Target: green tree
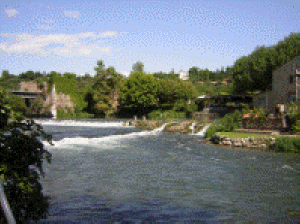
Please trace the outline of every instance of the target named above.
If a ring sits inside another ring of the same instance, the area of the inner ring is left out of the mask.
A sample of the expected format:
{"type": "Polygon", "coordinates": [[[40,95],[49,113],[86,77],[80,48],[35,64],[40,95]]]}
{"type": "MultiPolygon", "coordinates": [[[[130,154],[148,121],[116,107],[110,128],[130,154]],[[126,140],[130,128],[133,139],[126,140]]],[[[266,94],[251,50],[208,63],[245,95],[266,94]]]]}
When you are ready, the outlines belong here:
{"type": "Polygon", "coordinates": [[[195,66],[193,66],[193,67],[189,69],[189,80],[194,83],[195,82],[200,81],[199,72],[199,68],[195,66]]]}
{"type": "Polygon", "coordinates": [[[97,67],[94,68],[94,69],[96,72],[96,76],[104,75],[105,71],[105,65],[103,61],[104,60],[98,60],[97,63],[97,67]]]}
{"type": "Polygon", "coordinates": [[[132,68],[132,72],[144,72],[144,64],[141,62],[140,61],[136,62],[135,64],[133,64],[132,68]]]}
{"type": "Polygon", "coordinates": [[[18,76],[13,75],[8,72],[7,70],[3,70],[1,74],[0,81],[0,87],[5,88],[3,89],[9,90],[18,89],[19,83],[18,76]]]}
{"type": "Polygon", "coordinates": [[[157,104],[158,82],[157,78],[153,77],[152,75],[148,75],[142,72],[133,73],[126,79],[122,82],[120,90],[120,101],[123,107],[133,109],[141,115],[145,115],[146,111],[151,107],[153,107],[156,102],[157,104]]]}
{"type": "MultiPolygon", "coordinates": [[[[45,217],[49,204],[47,198],[43,196],[42,190],[42,186],[40,182],[40,176],[44,176],[43,167],[44,160],[50,163],[51,155],[43,146],[42,139],[47,139],[50,144],[51,138],[43,132],[42,127],[36,124],[32,121],[25,122],[16,120],[10,116],[8,124],[1,122],[0,133],[0,179],[3,184],[5,193],[14,216],[17,223],[24,223],[30,220],[36,221],[44,217],[45,217]]],[[[4,109],[7,105],[4,98],[5,94],[3,90],[0,90],[1,113],[5,113],[4,109]]],[[[0,223],[4,223],[5,219],[3,211],[0,209],[0,223]]],[[[13,111],[9,111],[11,116],[13,111]]]]}
{"type": "Polygon", "coordinates": [[[234,90],[238,93],[247,92],[252,92],[257,90],[264,91],[271,88],[272,82],[272,72],[276,69],[280,67],[291,60],[295,57],[299,55],[300,49],[300,33],[292,33],[282,41],[280,41],[277,45],[268,47],[264,46],[257,47],[250,55],[239,58],[235,63],[231,70],[233,77],[234,90]]]}
{"type": "Polygon", "coordinates": [[[114,113],[116,112],[117,108],[117,99],[119,84],[121,80],[122,76],[116,72],[114,67],[110,66],[106,70],[102,60],[97,62],[98,67],[94,68],[98,75],[94,78],[94,82],[90,90],[87,95],[86,99],[89,101],[88,109],[99,115],[104,114],[106,118],[110,117],[114,113]]]}

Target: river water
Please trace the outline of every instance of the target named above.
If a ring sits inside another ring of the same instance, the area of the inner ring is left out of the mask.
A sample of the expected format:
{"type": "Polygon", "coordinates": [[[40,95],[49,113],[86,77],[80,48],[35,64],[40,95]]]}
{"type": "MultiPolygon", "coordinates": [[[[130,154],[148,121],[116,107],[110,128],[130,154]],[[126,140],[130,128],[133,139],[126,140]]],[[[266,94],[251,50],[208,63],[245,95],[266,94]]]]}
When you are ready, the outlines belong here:
{"type": "Polygon", "coordinates": [[[120,121],[107,122],[99,121],[41,121],[45,130],[53,135],[54,146],[45,145],[53,156],[52,163],[45,165],[45,177],[42,181],[44,195],[51,197],[48,217],[38,223],[195,223],[247,223],[251,222],[260,223],[296,223],[300,222],[299,216],[291,215],[291,211],[300,212],[299,182],[300,172],[300,156],[254,150],[225,148],[201,143],[200,136],[163,133],[159,131],[145,131],[131,127],[123,127],[120,121]]]}

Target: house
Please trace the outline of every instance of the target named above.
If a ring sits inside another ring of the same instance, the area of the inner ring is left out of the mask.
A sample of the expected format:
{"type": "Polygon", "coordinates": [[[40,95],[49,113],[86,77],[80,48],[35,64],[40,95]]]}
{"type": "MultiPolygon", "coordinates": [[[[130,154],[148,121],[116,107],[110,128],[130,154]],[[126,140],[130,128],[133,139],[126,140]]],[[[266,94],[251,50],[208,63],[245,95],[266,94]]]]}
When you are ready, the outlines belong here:
{"type": "Polygon", "coordinates": [[[274,71],[272,75],[272,90],[262,93],[258,95],[254,96],[253,101],[255,108],[263,107],[267,113],[275,113],[275,109],[278,104],[286,104],[291,101],[300,99],[300,56],[297,56],[289,62],[274,71]]]}
{"type": "Polygon", "coordinates": [[[182,68],[179,72],[179,78],[182,80],[188,80],[189,78],[189,72],[185,71],[183,71],[182,68]]]}
{"type": "Polygon", "coordinates": [[[56,93],[55,89],[55,85],[53,85],[52,89],[48,91],[48,86],[46,82],[28,81],[30,82],[20,82],[18,91],[12,91],[11,93],[19,96],[25,100],[25,104],[29,109],[29,115],[41,115],[41,114],[50,116],[56,118],[57,109],[61,109],[66,112],[70,111],[74,112],[74,105],[72,102],[70,95],[62,93],[56,93]]]}

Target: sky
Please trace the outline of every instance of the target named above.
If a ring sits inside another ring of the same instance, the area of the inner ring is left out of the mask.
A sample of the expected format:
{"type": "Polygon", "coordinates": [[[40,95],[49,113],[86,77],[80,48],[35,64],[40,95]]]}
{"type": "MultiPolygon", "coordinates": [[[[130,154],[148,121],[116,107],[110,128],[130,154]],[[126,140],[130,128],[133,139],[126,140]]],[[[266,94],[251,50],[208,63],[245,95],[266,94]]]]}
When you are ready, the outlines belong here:
{"type": "Polygon", "coordinates": [[[92,77],[95,73],[94,69],[97,65],[97,60],[103,60],[106,67],[114,66],[117,71],[127,75],[132,69],[132,65],[138,61],[143,62],[146,73],[161,72],[166,72],[183,70],[187,71],[194,66],[204,69],[215,70],[232,66],[237,59],[250,53],[258,46],[268,46],[275,45],[293,32],[300,32],[300,0],[294,0],[186,0],[154,1],[150,0],[142,1],[134,1],[52,0],[0,0],[0,71],[7,70],[12,74],[19,74],[28,70],[44,72],[56,71],[60,73],[71,72],[81,76],[88,72],[92,77]]]}

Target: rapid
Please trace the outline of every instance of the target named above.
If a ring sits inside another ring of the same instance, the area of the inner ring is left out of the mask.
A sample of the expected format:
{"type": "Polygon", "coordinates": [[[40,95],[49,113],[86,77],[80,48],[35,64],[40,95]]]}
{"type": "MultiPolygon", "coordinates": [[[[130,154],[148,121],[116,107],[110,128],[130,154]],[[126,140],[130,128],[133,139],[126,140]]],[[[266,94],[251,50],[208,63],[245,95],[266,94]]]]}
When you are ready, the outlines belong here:
{"type": "Polygon", "coordinates": [[[45,143],[45,147],[53,154],[52,163],[44,165],[45,175],[42,181],[44,195],[49,197],[50,206],[47,218],[39,221],[39,223],[172,223],[191,223],[195,222],[210,223],[247,223],[251,222],[268,223],[272,222],[281,223],[299,223],[299,216],[291,215],[293,211],[300,212],[299,178],[300,174],[300,156],[255,150],[226,148],[202,143],[203,131],[192,135],[171,134],[162,132],[162,128],[151,131],[146,131],[131,127],[124,127],[121,121],[115,121],[107,122],[102,120],[88,121],[38,121],[47,133],[52,134],[54,147],[45,143]]]}

